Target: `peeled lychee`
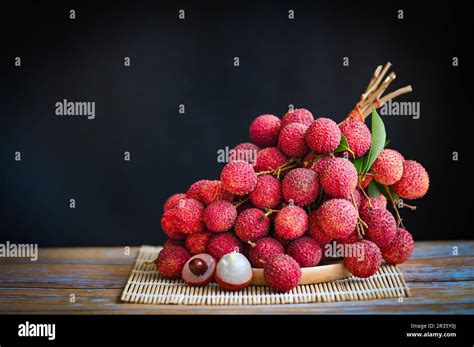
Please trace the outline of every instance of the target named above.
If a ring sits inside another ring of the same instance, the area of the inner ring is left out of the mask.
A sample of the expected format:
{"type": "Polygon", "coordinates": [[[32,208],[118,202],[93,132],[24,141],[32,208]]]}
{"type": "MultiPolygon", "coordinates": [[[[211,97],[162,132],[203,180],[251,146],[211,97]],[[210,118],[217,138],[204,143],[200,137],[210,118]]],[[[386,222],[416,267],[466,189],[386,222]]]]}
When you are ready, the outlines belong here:
{"type": "Polygon", "coordinates": [[[252,166],[248,163],[244,161],[238,160],[229,163],[225,166],[221,172],[221,181],[224,189],[227,191],[240,196],[245,195],[249,193],[254,190],[257,182],[257,176],[252,166]]]}
{"type": "Polygon", "coordinates": [[[237,218],[235,225],[235,232],[239,239],[245,242],[250,241],[254,241],[258,239],[267,235],[269,231],[270,227],[270,221],[268,217],[265,217],[265,213],[261,210],[256,208],[250,208],[240,213],[237,218]]]}
{"type": "Polygon", "coordinates": [[[366,124],[359,120],[352,118],[347,119],[339,125],[340,130],[345,137],[349,146],[349,148],[353,151],[356,158],[361,157],[369,150],[371,143],[371,134],[369,129],[366,124]]]}
{"type": "Polygon", "coordinates": [[[344,258],[344,263],[346,267],[353,275],[357,277],[366,278],[371,276],[375,274],[378,270],[380,266],[382,261],[382,257],[381,252],[377,245],[370,241],[366,240],[362,240],[352,244],[353,246],[353,251],[351,255],[344,258]]]}
{"type": "Polygon", "coordinates": [[[220,200],[233,201],[233,194],[225,190],[220,180],[209,180],[202,184],[200,192],[200,199],[206,206],[213,202],[220,200]]]}
{"type": "Polygon", "coordinates": [[[316,220],[319,221],[319,226],[323,229],[324,233],[333,239],[343,239],[349,236],[355,229],[357,224],[358,212],[352,203],[344,199],[332,199],[325,202],[318,208],[316,220]]]}
{"type": "Polygon", "coordinates": [[[243,254],[232,252],[225,255],[218,261],[216,271],[215,278],[218,284],[224,289],[233,291],[243,289],[249,285],[253,275],[250,262],[248,260],[243,254]]]}
{"type": "Polygon", "coordinates": [[[186,249],[190,252],[190,254],[194,255],[207,252],[207,245],[213,234],[207,230],[205,231],[189,235],[186,237],[185,242],[186,249]]]}
{"type": "Polygon", "coordinates": [[[224,255],[228,253],[236,251],[241,253],[242,249],[242,243],[230,232],[220,233],[215,235],[211,237],[207,246],[207,252],[217,260],[218,260],[224,255]]]}
{"type": "Polygon", "coordinates": [[[318,265],[321,259],[322,253],[322,249],[319,243],[313,239],[309,237],[302,237],[293,241],[288,245],[287,250],[287,254],[296,260],[301,267],[312,267],[318,265]]]}
{"type": "Polygon", "coordinates": [[[187,250],[183,247],[176,246],[174,247],[161,250],[156,261],[156,266],[158,271],[163,277],[170,278],[179,278],[183,269],[184,265],[188,260],[191,257],[187,250]]]}
{"type": "Polygon", "coordinates": [[[337,124],[332,120],[328,118],[318,118],[310,125],[306,133],[306,142],[310,149],[314,152],[318,154],[325,153],[329,153],[335,151],[339,145],[341,140],[341,132],[337,124]]]}
{"type": "Polygon", "coordinates": [[[281,121],[281,129],[282,129],[291,123],[298,123],[303,124],[309,126],[314,120],[314,118],[312,114],[309,110],[303,108],[301,109],[295,109],[292,111],[287,112],[281,121]]]}
{"type": "Polygon", "coordinates": [[[308,228],[308,216],[304,210],[300,207],[296,206],[286,206],[279,211],[276,216],[274,224],[276,234],[283,239],[288,240],[293,240],[297,238],[302,236],[308,228]]]}
{"type": "Polygon", "coordinates": [[[372,241],[379,247],[382,248],[390,243],[395,236],[397,229],[396,221],[392,214],[386,209],[369,209],[367,212],[366,219],[364,220],[368,226],[366,233],[367,237],[372,241]]]}
{"type": "Polygon", "coordinates": [[[210,231],[219,232],[227,231],[231,229],[234,225],[237,217],[237,210],[235,206],[231,203],[227,201],[223,200],[219,200],[214,202],[207,206],[204,213],[204,221],[207,227],[210,231]]]}
{"type": "Polygon", "coordinates": [[[232,161],[239,160],[243,160],[253,165],[255,165],[257,153],[259,152],[260,148],[254,144],[249,142],[245,142],[247,143],[242,143],[234,147],[232,152],[229,158],[229,162],[232,161]]]}
{"type": "Polygon", "coordinates": [[[319,193],[319,184],[317,175],[312,169],[298,168],[288,172],[282,181],[282,189],[283,197],[288,203],[291,199],[297,206],[305,206],[311,204],[315,200],[319,193]]]}
{"type": "Polygon", "coordinates": [[[300,123],[291,123],[283,128],[280,132],[278,142],[278,146],[287,156],[294,157],[302,157],[306,155],[308,151],[308,148],[305,141],[305,134],[308,126],[300,123]]]}
{"type": "Polygon", "coordinates": [[[214,277],[216,266],[216,262],[214,258],[208,254],[197,254],[190,258],[185,264],[182,270],[181,278],[189,285],[198,286],[202,286],[206,285],[212,281],[214,277]]]}
{"type": "Polygon", "coordinates": [[[200,201],[201,196],[200,195],[202,186],[207,182],[209,181],[207,180],[199,180],[191,185],[188,190],[186,194],[188,199],[189,198],[191,198],[200,201]]]}
{"type": "Polygon", "coordinates": [[[265,171],[274,170],[281,166],[287,162],[287,157],[276,147],[268,147],[258,152],[255,167],[255,171],[258,172],[265,171]]]}
{"type": "Polygon", "coordinates": [[[185,199],[187,198],[187,194],[182,193],[178,193],[170,196],[166,201],[163,207],[164,211],[166,211],[174,208],[177,207],[178,204],[181,199],[185,199]]]}
{"type": "Polygon", "coordinates": [[[252,140],[252,142],[258,146],[263,147],[275,146],[277,144],[280,127],[281,122],[279,118],[273,115],[268,114],[264,114],[257,117],[251,124],[249,131],[250,137],[252,140]]]}
{"type": "Polygon", "coordinates": [[[381,249],[382,251],[382,255],[386,262],[392,264],[400,264],[404,262],[409,259],[413,251],[414,247],[414,242],[411,234],[406,230],[402,228],[398,228],[396,234],[390,243],[381,249]]]}
{"type": "Polygon", "coordinates": [[[321,245],[324,245],[328,243],[332,240],[332,237],[326,234],[322,228],[320,227],[318,219],[319,214],[316,210],[309,212],[308,219],[309,224],[308,229],[308,235],[311,237],[321,245]]]}
{"type": "Polygon", "coordinates": [[[429,188],[429,176],[427,172],[422,165],[417,162],[413,160],[406,160],[403,164],[403,173],[399,181],[394,184],[393,187],[394,192],[402,198],[407,199],[418,199],[424,196],[427,192],[429,188]]]}
{"type": "Polygon", "coordinates": [[[165,214],[169,212],[174,212],[174,224],[177,230],[185,234],[190,234],[202,231],[204,228],[203,216],[204,212],[204,206],[197,200],[190,198],[180,200],[176,208],[167,211],[165,214]]]}
{"type": "Polygon", "coordinates": [[[322,189],[329,195],[333,197],[346,198],[353,193],[357,185],[358,175],[355,166],[350,161],[340,157],[329,160],[320,176],[320,181],[322,189]]]}
{"type": "Polygon", "coordinates": [[[270,286],[274,291],[281,292],[287,292],[294,288],[299,284],[301,277],[301,268],[297,261],[290,256],[285,254],[281,254],[272,257],[266,262],[263,271],[266,284],[270,286]]]}
{"type": "Polygon", "coordinates": [[[255,206],[263,209],[268,208],[273,209],[281,203],[282,197],[281,189],[281,185],[279,180],[273,176],[269,174],[258,176],[257,180],[257,184],[254,190],[249,195],[250,200],[253,204],[255,206]]]}
{"type": "Polygon", "coordinates": [[[250,243],[250,246],[248,252],[249,259],[253,267],[259,268],[263,268],[265,263],[273,256],[280,254],[284,254],[285,250],[281,243],[273,238],[269,237],[265,237],[258,240],[254,243],[250,243]]]}
{"type": "Polygon", "coordinates": [[[404,159],[402,155],[397,151],[390,149],[384,149],[379,155],[372,165],[370,172],[374,174],[374,180],[384,185],[391,185],[400,180],[402,176],[403,172],[403,165],[404,159]]]}

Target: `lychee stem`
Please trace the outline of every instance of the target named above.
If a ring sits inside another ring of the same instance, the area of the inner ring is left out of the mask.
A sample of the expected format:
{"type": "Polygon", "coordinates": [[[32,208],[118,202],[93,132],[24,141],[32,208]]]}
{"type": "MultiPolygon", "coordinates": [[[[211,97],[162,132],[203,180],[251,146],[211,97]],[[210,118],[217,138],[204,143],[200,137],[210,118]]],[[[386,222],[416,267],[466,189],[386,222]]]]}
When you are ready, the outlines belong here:
{"type": "Polygon", "coordinates": [[[249,247],[255,248],[256,247],[256,243],[253,242],[249,240],[246,242],[251,246],[249,247]]]}
{"type": "Polygon", "coordinates": [[[271,214],[275,212],[279,212],[281,210],[276,210],[268,208],[265,209],[266,211],[265,215],[264,213],[264,218],[266,218],[271,215],[271,214]]]}
{"type": "Polygon", "coordinates": [[[249,202],[249,198],[247,198],[242,200],[241,200],[233,203],[234,207],[238,208],[239,207],[243,204],[247,202],[248,200],[249,202]]]}
{"type": "Polygon", "coordinates": [[[397,221],[397,225],[398,227],[402,226],[404,229],[403,221],[398,210],[395,200],[392,195],[388,186],[384,185],[385,189],[389,197],[392,204],[392,206],[396,214],[397,221]]]}
{"type": "Polygon", "coordinates": [[[405,207],[411,209],[409,210],[415,211],[417,208],[417,206],[407,204],[404,202],[403,201],[403,205],[404,209],[405,207]]]}
{"type": "Polygon", "coordinates": [[[360,184],[359,182],[358,185],[364,196],[367,200],[369,205],[370,210],[371,209],[373,208],[370,197],[367,194],[360,184]]]}

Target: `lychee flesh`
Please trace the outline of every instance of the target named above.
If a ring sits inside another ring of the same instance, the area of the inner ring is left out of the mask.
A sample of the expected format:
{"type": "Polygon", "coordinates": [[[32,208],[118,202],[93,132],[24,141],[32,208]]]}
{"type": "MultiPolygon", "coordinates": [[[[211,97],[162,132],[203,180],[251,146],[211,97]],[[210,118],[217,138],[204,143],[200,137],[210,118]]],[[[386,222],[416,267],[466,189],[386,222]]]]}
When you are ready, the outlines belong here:
{"type": "Polygon", "coordinates": [[[228,163],[221,172],[220,178],[224,189],[236,195],[242,196],[247,194],[254,190],[257,182],[257,176],[252,166],[248,163],[244,161],[239,160],[228,163]]]}
{"type": "Polygon", "coordinates": [[[188,190],[186,194],[188,199],[189,198],[191,198],[200,201],[201,197],[200,195],[201,193],[201,189],[204,184],[210,180],[199,180],[191,185],[188,190]]]}
{"type": "Polygon", "coordinates": [[[250,262],[248,260],[243,254],[233,252],[225,255],[218,261],[216,271],[215,278],[218,284],[224,289],[234,291],[242,289],[246,287],[250,284],[253,275],[250,262]]]}
{"type": "Polygon", "coordinates": [[[176,208],[168,211],[166,213],[173,211],[174,213],[174,223],[178,231],[179,231],[185,234],[190,234],[202,231],[204,228],[203,216],[204,214],[204,206],[197,200],[190,198],[180,200],[176,208]]]}
{"type": "Polygon", "coordinates": [[[321,259],[322,253],[322,249],[319,243],[313,239],[309,237],[302,237],[293,241],[288,245],[287,250],[287,254],[296,260],[301,267],[312,267],[318,265],[321,259]]]}
{"type": "Polygon", "coordinates": [[[250,137],[253,143],[258,146],[262,147],[266,147],[273,146],[277,144],[281,121],[278,117],[269,114],[265,114],[257,117],[251,124],[249,131],[250,137]]]}
{"type": "Polygon", "coordinates": [[[318,196],[320,189],[318,178],[316,173],[312,169],[298,168],[288,172],[282,181],[282,191],[284,200],[288,202],[291,200],[298,206],[305,206],[311,204],[318,196]]]}
{"type": "Polygon", "coordinates": [[[255,165],[257,153],[259,152],[260,148],[254,144],[249,142],[245,142],[238,145],[234,147],[232,152],[229,158],[229,162],[232,161],[239,160],[243,160],[253,165],[255,165]]]}
{"type": "Polygon", "coordinates": [[[233,201],[233,194],[225,190],[223,186],[221,181],[217,180],[210,180],[202,184],[200,192],[200,201],[207,205],[213,202],[220,200],[233,201]]]}
{"type": "Polygon", "coordinates": [[[301,268],[297,261],[290,256],[285,254],[280,254],[270,258],[265,264],[263,273],[266,284],[270,286],[274,291],[281,292],[287,292],[294,288],[299,284],[301,277],[301,268]]]}
{"type": "Polygon", "coordinates": [[[379,155],[370,168],[370,172],[374,174],[373,179],[377,182],[384,185],[391,185],[399,181],[402,176],[403,172],[403,166],[404,158],[399,152],[392,149],[384,149],[379,155]]]}
{"type": "Polygon", "coordinates": [[[300,237],[305,233],[308,228],[308,216],[306,212],[301,207],[295,206],[286,206],[279,211],[276,216],[274,224],[275,232],[278,236],[285,240],[293,240],[300,237]]]}
{"type": "Polygon", "coordinates": [[[318,209],[316,218],[319,222],[319,226],[324,230],[324,233],[333,239],[343,239],[349,236],[356,228],[358,217],[358,212],[352,203],[344,199],[332,199],[323,203],[318,209]]]}
{"type": "Polygon", "coordinates": [[[367,240],[362,240],[351,244],[354,245],[354,251],[351,255],[344,258],[344,263],[346,267],[353,275],[357,277],[366,278],[371,276],[375,274],[378,270],[380,266],[382,261],[382,257],[381,252],[378,246],[372,242],[367,240]]]}
{"type": "Polygon", "coordinates": [[[233,204],[228,201],[222,200],[218,200],[208,205],[204,213],[204,221],[207,227],[210,231],[217,232],[222,232],[230,230],[234,226],[237,215],[237,209],[233,204]]]}
{"type": "Polygon", "coordinates": [[[306,109],[302,108],[300,109],[295,109],[292,111],[287,112],[281,121],[281,129],[292,123],[299,123],[308,126],[314,121],[314,117],[310,111],[306,109]]]}
{"type": "Polygon", "coordinates": [[[328,243],[332,240],[332,237],[326,234],[322,228],[320,227],[318,219],[319,214],[318,214],[317,210],[316,210],[309,212],[308,219],[309,224],[307,234],[311,237],[321,245],[324,245],[328,243]]]}
{"type": "Polygon", "coordinates": [[[314,152],[318,154],[325,153],[329,153],[335,151],[339,145],[341,140],[341,132],[337,124],[332,120],[328,118],[318,118],[310,125],[306,133],[306,142],[309,148],[314,152]]]}
{"type": "Polygon", "coordinates": [[[394,184],[393,187],[394,192],[402,198],[407,199],[418,199],[424,196],[427,192],[429,188],[429,176],[427,172],[423,166],[417,162],[413,160],[406,160],[403,164],[403,173],[399,181],[394,184]]]}
{"type": "Polygon", "coordinates": [[[303,124],[297,123],[291,123],[283,128],[280,132],[278,142],[278,146],[285,155],[292,157],[304,157],[308,152],[308,147],[305,140],[305,134],[308,126],[303,124]]]}
{"type": "Polygon", "coordinates": [[[171,248],[163,249],[160,252],[156,260],[156,266],[158,271],[160,275],[166,278],[180,278],[182,270],[185,264],[191,256],[185,248],[176,246],[171,248]]]}
{"type": "Polygon", "coordinates": [[[211,282],[214,278],[216,267],[216,262],[214,258],[208,254],[202,253],[193,256],[186,262],[182,269],[181,278],[188,284],[194,286],[202,286],[206,285],[211,282]]]}
{"type": "Polygon", "coordinates": [[[268,208],[272,209],[279,205],[282,200],[281,185],[279,180],[273,176],[268,174],[258,176],[257,180],[257,184],[254,190],[249,194],[249,198],[253,205],[259,208],[263,209],[268,208]]]}
{"type": "Polygon", "coordinates": [[[230,232],[223,232],[225,233],[220,233],[212,236],[208,243],[207,248],[207,253],[214,257],[217,261],[224,255],[228,253],[236,251],[241,253],[242,249],[242,243],[230,232]]]}
{"type": "Polygon", "coordinates": [[[205,231],[189,235],[186,237],[185,242],[186,249],[190,252],[190,254],[194,255],[207,252],[207,245],[213,234],[207,230],[205,231]]]}
{"type": "Polygon", "coordinates": [[[411,257],[414,247],[414,243],[412,235],[406,230],[402,228],[398,228],[397,232],[392,241],[382,248],[382,255],[384,259],[387,263],[394,264],[399,264],[403,263],[411,257]]]}
{"type": "Polygon", "coordinates": [[[250,241],[254,241],[258,239],[267,235],[270,229],[270,219],[264,215],[266,214],[262,210],[255,208],[250,208],[240,213],[237,218],[235,225],[235,233],[239,238],[241,240],[245,242],[250,241]]]}
{"type": "Polygon", "coordinates": [[[282,244],[275,239],[270,237],[265,237],[256,241],[250,245],[248,252],[248,256],[251,263],[253,267],[259,268],[263,268],[265,263],[273,256],[285,253],[285,249],[282,244]]]}
{"type": "Polygon", "coordinates": [[[268,147],[258,152],[256,160],[255,169],[256,172],[267,171],[274,170],[281,166],[287,162],[287,157],[276,147],[268,147]]]}
{"type": "Polygon", "coordinates": [[[345,137],[349,146],[349,148],[353,151],[356,158],[361,157],[369,150],[371,143],[371,134],[369,129],[366,124],[357,119],[349,118],[340,124],[339,127],[342,133],[345,137]]]}
{"type": "Polygon", "coordinates": [[[172,195],[165,201],[163,208],[165,212],[166,211],[177,207],[178,204],[181,199],[185,199],[187,198],[187,194],[181,193],[177,193],[172,195]]]}
{"type": "Polygon", "coordinates": [[[343,198],[350,196],[354,191],[357,185],[358,175],[355,166],[348,160],[338,157],[340,158],[332,158],[326,165],[320,176],[320,181],[322,189],[329,195],[334,197],[343,198]]]}
{"type": "Polygon", "coordinates": [[[370,209],[367,213],[365,221],[368,227],[366,233],[367,238],[374,242],[378,247],[382,248],[390,243],[395,236],[396,235],[397,227],[395,219],[389,211],[385,209],[370,209]]]}

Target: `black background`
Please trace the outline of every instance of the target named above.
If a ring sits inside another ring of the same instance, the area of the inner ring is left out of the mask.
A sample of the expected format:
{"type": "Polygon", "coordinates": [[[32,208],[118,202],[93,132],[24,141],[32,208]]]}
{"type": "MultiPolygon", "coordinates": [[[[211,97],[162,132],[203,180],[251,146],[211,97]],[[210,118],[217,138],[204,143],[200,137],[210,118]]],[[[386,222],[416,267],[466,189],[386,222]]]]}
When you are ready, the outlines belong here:
{"type": "Polygon", "coordinates": [[[412,83],[414,92],[398,100],[421,102],[421,119],[389,115],[384,118],[391,147],[398,149],[406,158],[419,160],[430,172],[431,186],[428,195],[416,203],[418,212],[402,211],[407,227],[417,240],[472,238],[468,215],[472,207],[472,176],[470,168],[471,142],[472,94],[467,85],[471,58],[468,49],[469,11],[459,2],[435,3],[322,1],[302,2],[203,2],[107,1],[94,4],[85,2],[20,2],[1,6],[0,110],[0,241],[38,243],[42,246],[120,245],[158,244],[164,240],[160,224],[163,202],[173,192],[185,192],[191,183],[202,178],[218,178],[222,164],[218,163],[216,151],[248,140],[248,126],[254,117],[262,113],[285,114],[289,104],[310,109],[315,116],[328,116],[339,121],[353,108],[375,67],[388,61],[393,63],[398,76],[391,89],[412,83]],[[65,98],[71,101],[96,101],[95,120],[54,115],[54,105],[65,98]],[[178,20],[178,9],[186,9],[186,20],[178,20]],[[123,151],[131,151],[131,162],[123,161],[123,151]],[[124,56],[131,57],[131,67],[123,67],[124,56]],[[459,151],[460,161],[452,162],[452,151],[459,151]],[[452,67],[452,56],[459,57],[460,67],[452,67]],[[22,162],[14,161],[14,151],[21,151],[22,162]],[[76,20],[69,20],[69,9],[76,9],[76,20]],[[295,20],[288,20],[288,9],[295,10],[295,20]],[[404,20],[397,19],[397,9],[404,9],[404,20]],[[22,67],[14,67],[15,56],[21,57],[22,67]],[[350,57],[350,67],[342,66],[343,57],[350,57]],[[185,116],[177,112],[181,102],[186,108],[185,116]],[[69,209],[70,198],[76,199],[76,209],[69,209]],[[240,57],[240,67],[234,67],[232,59],[240,57]]]}

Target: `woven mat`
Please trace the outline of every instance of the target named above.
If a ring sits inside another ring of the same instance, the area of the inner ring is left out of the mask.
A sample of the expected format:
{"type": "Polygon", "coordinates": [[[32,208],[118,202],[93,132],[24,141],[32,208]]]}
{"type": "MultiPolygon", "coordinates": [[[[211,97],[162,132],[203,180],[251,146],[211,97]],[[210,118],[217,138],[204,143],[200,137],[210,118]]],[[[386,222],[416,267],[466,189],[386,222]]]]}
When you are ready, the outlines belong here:
{"type": "Polygon", "coordinates": [[[380,299],[405,297],[410,295],[409,291],[402,274],[397,266],[383,264],[377,273],[369,278],[363,279],[352,277],[331,282],[299,286],[287,293],[276,293],[266,286],[250,286],[240,291],[232,292],[222,290],[217,284],[213,283],[203,287],[193,287],[188,285],[180,279],[172,280],[161,277],[157,271],[154,264],[147,265],[145,262],[154,260],[162,247],[142,246],[140,250],[133,269],[121,297],[124,302],[150,304],[212,305],[255,305],[309,303],[380,299]]]}

